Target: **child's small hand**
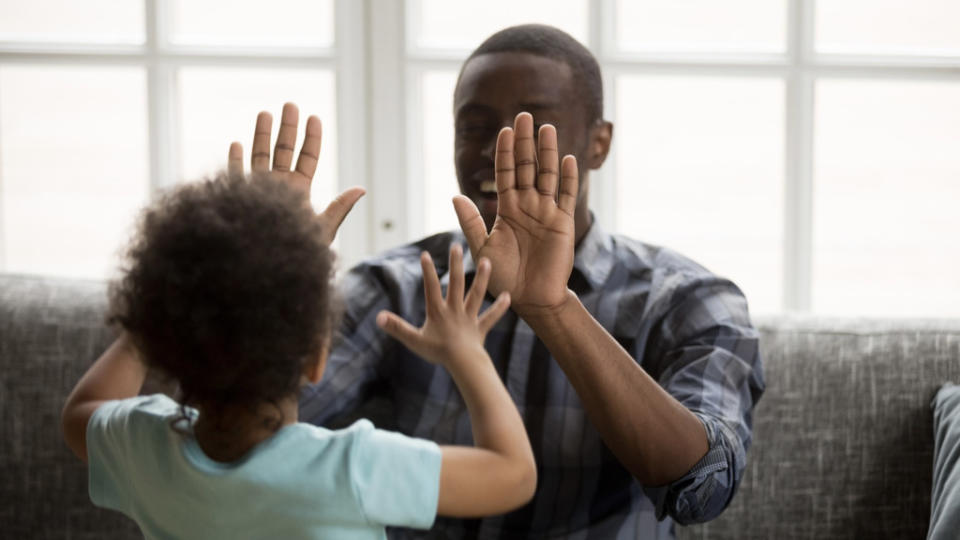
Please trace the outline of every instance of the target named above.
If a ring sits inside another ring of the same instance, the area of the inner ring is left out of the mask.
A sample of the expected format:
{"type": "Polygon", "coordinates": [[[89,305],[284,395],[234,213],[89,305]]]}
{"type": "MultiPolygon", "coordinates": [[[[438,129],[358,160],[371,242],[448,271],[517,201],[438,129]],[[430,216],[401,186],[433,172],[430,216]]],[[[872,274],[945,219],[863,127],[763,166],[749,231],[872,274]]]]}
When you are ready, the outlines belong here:
{"type": "Polygon", "coordinates": [[[405,345],[409,349],[430,362],[447,365],[451,362],[469,361],[470,357],[487,357],[483,347],[484,338],[492,326],[499,320],[509,307],[509,295],[504,293],[482,314],[478,314],[486,292],[491,269],[489,260],[484,258],[479,261],[475,278],[469,291],[464,299],[464,278],[461,246],[454,244],[450,251],[450,276],[447,298],[443,298],[438,277],[430,255],[424,251],[421,256],[426,305],[426,320],[422,328],[416,328],[394,313],[383,311],[377,315],[377,323],[382,329],[405,345]]]}

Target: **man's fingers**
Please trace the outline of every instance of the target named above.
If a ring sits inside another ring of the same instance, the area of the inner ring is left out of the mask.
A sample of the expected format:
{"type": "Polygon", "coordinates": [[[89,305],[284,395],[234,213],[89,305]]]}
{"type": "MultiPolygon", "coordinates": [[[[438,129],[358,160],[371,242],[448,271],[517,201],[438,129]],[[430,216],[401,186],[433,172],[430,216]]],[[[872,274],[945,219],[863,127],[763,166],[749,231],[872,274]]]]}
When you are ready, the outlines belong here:
{"type": "Polygon", "coordinates": [[[559,175],[558,145],[556,129],[551,124],[542,125],[539,131],[537,159],[539,167],[536,184],[539,192],[556,200],[559,175]]]}
{"type": "Polygon", "coordinates": [[[436,312],[442,306],[442,291],[433,261],[428,252],[423,251],[420,259],[423,276],[425,299],[425,303],[428,316],[436,312]]]}
{"type": "Polygon", "coordinates": [[[229,177],[243,177],[243,151],[241,143],[237,142],[231,142],[228,153],[227,172],[229,177]]]}
{"type": "Polygon", "coordinates": [[[270,141],[272,125],[272,115],[265,111],[258,113],[256,123],[251,154],[251,169],[256,172],[264,172],[269,170],[270,148],[270,141]]]}
{"type": "Polygon", "coordinates": [[[475,204],[468,198],[462,195],[458,195],[453,198],[454,207],[460,225],[472,254],[475,259],[479,249],[485,244],[487,237],[487,233],[485,224],[475,204]]]}
{"type": "Polygon", "coordinates": [[[419,340],[420,336],[420,330],[415,327],[394,313],[387,311],[382,311],[377,314],[376,321],[377,325],[389,335],[402,343],[409,348],[412,349],[419,340]]]}
{"type": "Polygon", "coordinates": [[[557,204],[560,209],[571,216],[574,215],[577,203],[578,193],[578,168],[576,158],[572,155],[565,155],[561,163],[561,182],[557,204]]]}
{"type": "Polygon", "coordinates": [[[516,186],[519,190],[535,188],[536,171],[536,164],[535,145],[533,133],[533,117],[528,113],[522,112],[515,117],[514,133],[516,180],[516,186]]]}
{"type": "Polygon", "coordinates": [[[272,170],[278,172],[289,172],[292,163],[296,141],[296,137],[299,118],[299,112],[296,105],[288,102],[284,104],[281,117],[281,122],[274,150],[272,170]]]}
{"type": "Polygon", "coordinates": [[[463,305],[464,287],[463,258],[462,247],[458,244],[453,244],[450,249],[449,258],[449,279],[447,295],[447,299],[448,305],[455,306],[463,305]]]}
{"type": "Polygon", "coordinates": [[[296,165],[296,171],[307,179],[308,184],[312,180],[317,167],[320,153],[322,136],[322,124],[318,117],[311,115],[307,121],[304,141],[296,165]]]}
{"type": "Polygon", "coordinates": [[[491,267],[489,259],[483,257],[477,264],[477,268],[475,276],[470,289],[467,295],[465,305],[465,312],[470,315],[477,314],[482,304],[488,285],[491,267]]]}
{"type": "Polygon", "coordinates": [[[483,313],[479,317],[478,321],[482,332],[486,334],[506,312],[510,305],[510,297],[508,292],[504,291],[499,295],[494,303],[483,313]]]}
{"type": "Polygon", "coordinates": [[[320,215],[327,230],[325,232],[328,244],[332,242],[339,228],[346,216],[352,209],[356,203],[366,192],[364,188],[358,187],[354,187],[346,190],[337,196],[320,215]]]}
{"type": "Polygon", "coordinates": [[[514,132],[512,128],[506,127],[499,132],[496,144],[495,165],[495,175],[496,187],[499,194],[516,188],[514,144],[514,132]]]}

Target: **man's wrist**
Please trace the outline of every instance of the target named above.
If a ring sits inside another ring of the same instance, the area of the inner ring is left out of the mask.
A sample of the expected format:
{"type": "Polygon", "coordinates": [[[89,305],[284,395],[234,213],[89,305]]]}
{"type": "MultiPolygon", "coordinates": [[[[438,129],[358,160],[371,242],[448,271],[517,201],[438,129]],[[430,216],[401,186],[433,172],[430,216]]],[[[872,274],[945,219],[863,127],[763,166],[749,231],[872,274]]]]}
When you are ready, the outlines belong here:
{"type": "Polygon", "coordinates": [[[572,290],[566,289],[562,300],[557,303],[545,306],[516,306],[514,309],[519,317],[525,321],[531,328],[536,329],[539,325],[546,324],[559,320],[572,307],[580,303],[579,299],[572,290]]]}

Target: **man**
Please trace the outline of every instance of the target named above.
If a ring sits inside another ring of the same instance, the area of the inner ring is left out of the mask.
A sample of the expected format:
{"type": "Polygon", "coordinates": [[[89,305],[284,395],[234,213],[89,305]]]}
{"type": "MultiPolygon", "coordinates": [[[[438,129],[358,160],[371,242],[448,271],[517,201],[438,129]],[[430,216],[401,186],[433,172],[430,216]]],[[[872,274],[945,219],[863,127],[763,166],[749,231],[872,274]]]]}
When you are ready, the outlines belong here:
{"type": "MultiPolygon", "coordinates": [[[[316,389],[301,396],[301,418],[321,425],[355,409],[373,395],[389,401],[394,429],[442,443],[469,444],[472,432],[463,402],[446,372],[418,359],[376,326],[377,313],[389,309],[415,325],[425,320],[419,253],[427,250],[435,261],[444,261],[453,242],[470,249],[465,264],[469,276],[479,255],[492,261],[491,291],[509,291],[513,308],[488,335],[485,345],[525,421],[538,465],[539,484],[533,502],[511,514],[479,520],[438,520],[426,538],[673,538],[673,522],[692,523],[713,519],[729,502],[743,473],[751,434],[751,412],[763,389],[757,332],[750,325],[745,298],[736,286],[672,251],[603,232],[588,210],[589,170],[601,167],[611,145],[613,125],[602,119],[602,82],[595,58],[569,35],[548,26],[527,25],[509,28],[491,36],[464,62],[454,95],[456,171],[462,194],[454,203],[463,231],[436,235],[380,255],[353,268],[344,279],[345,312],[340,339],[330,354],[328,373],[316,389]]],[[[289,166],[293,143],[282,131],[276,147],[289,166]]],[[[254,161],[269,156],[269,138],[253,149],[254,161]]],[[[418,538],[422,533],[395,529],[393,538],[418,538]]]]}

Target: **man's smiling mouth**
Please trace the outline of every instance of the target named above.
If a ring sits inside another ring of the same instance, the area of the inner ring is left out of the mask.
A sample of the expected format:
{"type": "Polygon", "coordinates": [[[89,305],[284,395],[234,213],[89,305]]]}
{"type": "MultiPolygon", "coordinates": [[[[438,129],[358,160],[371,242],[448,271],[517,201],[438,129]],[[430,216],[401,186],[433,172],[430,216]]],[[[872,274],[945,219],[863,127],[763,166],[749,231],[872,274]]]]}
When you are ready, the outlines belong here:
{"type": "Polygon", "coordinates": [[[498,193],[497,192],[496,184],[495,180],[486,180],[480,183],[480,192],[485,195],[494,194],[498,193]]]}

